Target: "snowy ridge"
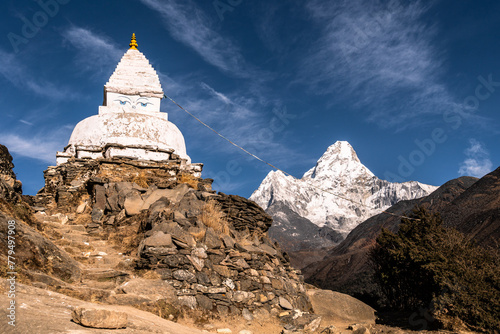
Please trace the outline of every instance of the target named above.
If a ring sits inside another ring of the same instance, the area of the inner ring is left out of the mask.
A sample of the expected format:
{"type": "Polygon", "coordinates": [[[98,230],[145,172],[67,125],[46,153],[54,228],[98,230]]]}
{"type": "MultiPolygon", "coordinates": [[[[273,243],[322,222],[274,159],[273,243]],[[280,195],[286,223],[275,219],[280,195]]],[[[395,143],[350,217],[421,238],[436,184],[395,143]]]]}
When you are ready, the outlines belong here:
{"type": "MultiPolygon", "coordinates": [[[[338,141],[329,147],[314,167],[305,173],[301,179],[296,179],[277,171],[271,171],[250,198],[257,203],[267,211],[276,211],[271,209],[274,203],[280,203],[296,213],[319,227],[328,227],[345,236],[360,223],[372,216],[379,213],[400,201],[418,198],[428,195],[437,188],[414,181],[402,183],[392,183],[378,178],[365,166],[360,161],[351,145],[345,141],[338,141]],[[339,195],[350,200],[342,199],[334,194],[339,195]]],[[[275,219],[280,220],[278,214],[275,219]]]]}

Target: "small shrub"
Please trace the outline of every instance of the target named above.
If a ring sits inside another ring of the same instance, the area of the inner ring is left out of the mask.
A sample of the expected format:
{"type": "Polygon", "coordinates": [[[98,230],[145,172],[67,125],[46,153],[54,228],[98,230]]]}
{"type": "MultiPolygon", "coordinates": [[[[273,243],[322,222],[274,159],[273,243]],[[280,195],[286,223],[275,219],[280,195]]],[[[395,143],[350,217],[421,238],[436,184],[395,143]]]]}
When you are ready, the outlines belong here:
{"type": "Polygon", "coordinates": [[[201,213],[199,217],[199,221],[205,225],[205,226],[213,228],[217,232],[225,234],[229,234],[229,224],[225,214],[222,210],[220,203],[214,200],[209,200],[204,206],[201,213]]]}
{"type": "Polygon", "coordinates": [[[148,177],[147,177],[145,172],[144,171],[140,171],[142,172],[137,173],[137,175],[132,178],[131,182],[135,183],[139,186],[146,189],[149,187],[148,181],[148,177]]]}
{"type": "Polygon", "coordinates": [[[31,208],[25,203],[21,202],[22,203],[15,204],[13,208],[15,217],[26,222],[30,224],[34,222],[35,220],[33,216],[33,212],[31,208]]]}

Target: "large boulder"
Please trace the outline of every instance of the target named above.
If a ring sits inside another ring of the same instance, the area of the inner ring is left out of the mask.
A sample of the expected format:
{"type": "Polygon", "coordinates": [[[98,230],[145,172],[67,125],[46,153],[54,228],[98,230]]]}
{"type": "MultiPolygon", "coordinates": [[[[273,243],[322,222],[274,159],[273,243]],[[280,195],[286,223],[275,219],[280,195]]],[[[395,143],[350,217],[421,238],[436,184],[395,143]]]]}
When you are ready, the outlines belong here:
{"type": "Polygon", "coordinates": [[[112,310],[102,308],[98,308],[76,307],[72,313],[72,320],[76,323],[81,324],[82,326],[94,328],[105,329],[115,329],[124,328],[127,326],[128,318],[127,314],[123,312],[119,312],[112,310]]]}
{"type": "Polygon", "coordinates": [[[307,294],[312,304],[313,308],[315,314],[321,316],[326,323],[343,323],[347,324],[352,323],[359,323],[367,325],[375,324],[376,317],[374,309],[362,302],[348,295],[333,291],[327,290],[321,290],[307,290],[307,294]]]}

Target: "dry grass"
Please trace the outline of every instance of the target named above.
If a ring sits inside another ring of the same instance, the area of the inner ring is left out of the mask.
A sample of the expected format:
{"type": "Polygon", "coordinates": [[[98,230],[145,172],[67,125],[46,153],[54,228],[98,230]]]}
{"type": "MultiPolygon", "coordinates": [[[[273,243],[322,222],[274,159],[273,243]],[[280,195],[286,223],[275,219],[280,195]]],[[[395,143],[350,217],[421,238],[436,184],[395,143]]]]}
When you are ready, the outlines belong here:
{"type": "Polygon", "coordinates": [[[137,305],[131,305],[138,309],[152,313],[164,319],[172,321],[177,321],[177,320],[181,314],[179,310],[174,306],[168,302],[164,299],[161,299],[154,302],[150,302],[144,303],[137,305]]]}
{"type": "Polygon", "coordinates": [[[187,184],[189,186],[194,189],[198,189],[198,186],[200,179],[190,174],[185,173],[181,173],[178,179],[178,182],[187,184]]]}
{"type": "Polygon", "coordinates": [[[0,200],[0,211],[6,214],[24,222],[31,226],[33,226],[40,231],[40,227],[38,223],[33,214],[33,211],[27,203],[21,202],[14,204],[9,203],[9,202],[2,198],[0,200]]]}
{"type": "Polygon", "coordinates": [[[147,174],[143,171],[141,171],[136,173],[136,176],[133,177],[131,181],[131,182],[135,183],[141,187],[146,189],[149,187],[148,178],[146,175],[147,174]]]}
{"type": "Polygon", "coordinates": [[[123,181],[123,174],[125,173],[115,173],[117,172],[112,169],[108,168],[102,168],[101,166],[101,168],[96,176],[97,176],[108,181],[109,182],[118,182],[123,181]]]}
{"type": "Polygon", "coordinates": [[[121,224],[115,231],[109,233],[107,239],[112,245],[116,246],[116,249],[126,255],[131,254],[136,254],[138,247],[140,243],[144,238],[144,234],[142,231],[141,226],[144,226],[149,213],[144,211],[139,214],[126,219],[121,224]]]}
{"type": "MultiPolygon", "coordinates": [[[[81,214],[76,216],[75,220],[73,222],[74,225],[81,225],[86,226],[91,223],[92,223],[92,219],[90,214],[88,213],[83,213],[81,214]]],[[[86,211],[89,211],[87,208],[86,211]]]]}
{"type": "Polygon", "coordinates": [[[8,267],[7,258],[5,258],[5,262],[3,259],[0,259],[0,277],[3,278],[7,278],[8,276],[8,272],[10,271],[8,267]]]}
{"type": "Polygon", "coordinates": [[[1,198],[0,199],[0,211],[4,213],[5,214],[9,215],[13,215],[13,212],[12,207],[5,199],[1,198]]]}
{"type": "Polygon", "coordinates": [[[229,235],[229,224],[225,214],[222,210],[221,205],[217,201],[213,200],[209,200],[204,206],[201,213],[198,218],[205,226],[213,228],[217,232],[229,235]]]}
{"type": "Polygon", "coordinates": [[[245,246],[252,245],[255,243],[253,241],[255,237],[251,234],[247,234],[243,236],[237,241],[242,245],[247,245],[245,246]]]}
{"type": "Polygon", "coordinates": [[[199,228],[199,229],[195,231],[195,230],[190,231],[189,233],[194,237],[196,241],[202,241],[204,238],[206,233],[206,229],[202,228],[199,228]]]}
{"type": "Polygon", "coordinates": [[[161,279],[161,275],[160,275],[156,272],[152,270],[139,270],[141,271],[137,271],[138,275],[142,278],[145,279],[149,279],[153,280],[157,279],[161,279]]]}
{"type": "MultiPolygon", "coordinates": [[[[1,280],[0,283],[0,294],[4,295],[7,291],[7,286],[8,284],[6,280],[1,280]]],[[[4,277],[5,276],[0,276],[0,277],[4,277]]]]}

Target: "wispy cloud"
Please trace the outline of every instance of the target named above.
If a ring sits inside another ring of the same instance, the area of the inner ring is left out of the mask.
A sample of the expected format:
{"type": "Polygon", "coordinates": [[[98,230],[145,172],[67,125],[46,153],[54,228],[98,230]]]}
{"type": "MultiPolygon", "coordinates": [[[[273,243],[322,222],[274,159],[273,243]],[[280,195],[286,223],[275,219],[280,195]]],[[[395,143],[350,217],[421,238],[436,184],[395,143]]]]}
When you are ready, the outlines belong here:
{"type": "Polygon", "coordinates": [[[23,119],[20,119],[19,122],[26,125],[31,126],[35,125],[34,124],[30,122],[23,119]]]}
{"type": "Polygon", "coordinates": [[[247,78],[256,76],[256,70],[251,65],[247,63],[242,55],[238,46],[230,40],[222,36],[214,29],[212,20],[196,5],[190,0],[183,1],[165,0],[167,1],[151,0],[138,0],[160,14],[166,27],[172,36],[172,37],[190,47],[202,57],[207,62],[218,68],[224,72],[234,76],[247,78]]]}
{"type": "Polygon", "coordinates": [[[485,149],[481,143],[474,139],[469,139],[469,147],[465,151],[466,158],[460,165],[458,173],[461,175],[465,175],[477,177],[482,177],[492,171],[493,165],[491,161],[489,152],[485,149]]]}
{"type": "Polygon", "coordinates": [[[64,31],[62,35],[66,41],[70,43],[77,51],[76,62],[81,71],[91,71],[97,75],[112,71],[126,50],[120,48],[108,37],[94,32],[88,29],[76,26],[71,26],[68,30],[64,31]]]}
{"type": "MultiPolygon", "coordinates": [[[[17,134],[5,133],[0,134],[0,143],[8,147],[10,152],[19,156],[37,160],[45,162],[49,164],[54,164],[56,160],[56,152],[62,150],[66,143],[60,138],[64,138],[67,136],[59,136],[62,131],[56,131],[57,135],[53,133],[45,134],[38,134],[34,136],[21,136],[17,134]]],[[[67,128],[62,132],[68,132],[67,128]]]]}
{"type": "Polygon", "coordinates": [[[321,31],[320,37],[314,42],[311,51],[302,67],[300,80],[310,85],[311,90],[319,94],[333,94],[337,96],[356,97],[358,107],[370,107],[370,120],[389,126],[399,125],[410,120],[419,119],[423,121],[422,115],[428,116],[463,107],[455,100],[441,80],[444,56],[434,43],[437,31],[436,27],[423,23],[422,16],[428,11],[428,6],[419,1],[410,2],[394,1],[389,3],[360,1],[360,0],[332,2],[313,0],[306,5],[313,21],[321,31]]]}
{"type": "MultiPolygon", "coordinates": [[[[183,92],[176,101],[203,121],[232,141],[262,158],[286,168],[295,161],[300,161],[304,157],[295,150],[289,147],[284,140],[288,133],[287,127],[290,121],[288,118],[284,124],[278,116],[283,111],[278,102],[262,101],[251,94],[244,94],[238,90],[230,92],[222,92],[202,81],[197,83],[183,84],[188,89],[183,92]]],[[[253,159],[229,143],[219,138],[211,131],[186,114],[179,112],[176,107],[173,115],[178,123],[183,129],[184,135],[188,140],[188,150],[205,150],[207,142],[211,142],[211,152],[227,154],[235,154],[243,159],[253,159]]],[[[262,164],[256,161],[257,166],[262,164]]]]}
{"type": "Polygon", "coordinates": [[[228,97],[221,93],[216,91],[211,87],[207,84],[203,82],[201,82],[200,86],[207,90],[214,96],[216,97],[223,102],[227,104],[232,104],[232,102],[228,97]]]}
{"type": "Polygon", "coordinates": [[[57,86],[50,81],[35,77],[32,73],[15,54],[6,52],[0,49],[0,76],[2,77],[16,87],[23,90],[28,90],[37,95],[56,100],[71,99],[77,98],[76,94],[70,92],[66,89],[57,86]]]}

